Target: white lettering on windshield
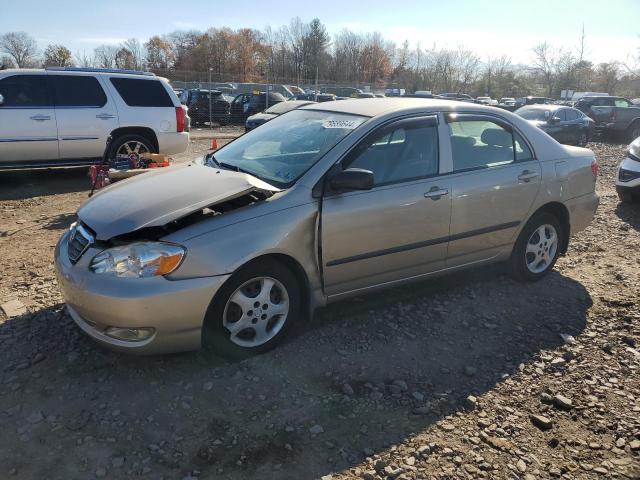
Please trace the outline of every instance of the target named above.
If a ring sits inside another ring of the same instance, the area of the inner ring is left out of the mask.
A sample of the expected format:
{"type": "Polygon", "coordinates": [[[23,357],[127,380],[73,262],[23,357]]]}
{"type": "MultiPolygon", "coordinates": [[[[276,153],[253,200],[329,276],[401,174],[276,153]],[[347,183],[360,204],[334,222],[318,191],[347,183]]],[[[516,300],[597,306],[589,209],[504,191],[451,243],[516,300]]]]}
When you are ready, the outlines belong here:
{"type": "Polygon", "coordinates": [[[356,120],[327,120],[322,123],[322,127],[326,129],[348,129],[352,130],[359,126],[363,122],[356,120]]]}

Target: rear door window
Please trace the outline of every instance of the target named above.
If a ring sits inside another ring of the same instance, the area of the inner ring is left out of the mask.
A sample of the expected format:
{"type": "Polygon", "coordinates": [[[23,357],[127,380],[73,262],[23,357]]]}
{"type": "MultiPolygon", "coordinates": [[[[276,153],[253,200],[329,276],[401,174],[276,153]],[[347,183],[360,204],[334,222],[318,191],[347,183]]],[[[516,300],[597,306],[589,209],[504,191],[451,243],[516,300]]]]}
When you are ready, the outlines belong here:
{"type": "Polygon", "coordinates": [[[614,104],[615,102],[615,107],[619,107],[626,108],[630,107],[630,105],[628,101],[624,99],[615,99],[614,104]]]}
{"type": "Polygon", "coordinates": [[[124,101],[128,106],[139,107],[174,107],[173,102],[160,80],[134,79],[130,78],[112,77],[110,80],[124,101]]]}
{"type": "MultiPolygon", "coordinates": [[[[516,160],[514,149],[514,139],[512,133],[499,123],[488,120],[465,119],[461,117],[448,119],[448,125],[450,130],[454,172],[466,171],[483,168],[490,168],[512,163],[516,160]]],[[[532,156],[524,141],[518,138],[518,160],[524,160],[532,156]]]]}
{"type": "Polygon", "coordinates": [[[3,95],[4,100],[3,107],[38,108],[53,107],[53,105],[48,86],[46,75],[13,75],[0,80],[0,94],[3,95]]]}
{"type": "Polygon", "coordinates": [[[92,107],[99,108],[104,106],[107,102],[107,98],[100,84],[96,78],[89,76],[80,76],[50,75],[49,77],[53,92],[55,107],[92,107]]]}
{"type": "Polygon", "coordinates": [[[557,111],[556,111],[554,115],[554,117],[558,117],[560,120],[561,121],[566,121],[567,119],[566,113],[566,109],[561,109],[557,111]]]}

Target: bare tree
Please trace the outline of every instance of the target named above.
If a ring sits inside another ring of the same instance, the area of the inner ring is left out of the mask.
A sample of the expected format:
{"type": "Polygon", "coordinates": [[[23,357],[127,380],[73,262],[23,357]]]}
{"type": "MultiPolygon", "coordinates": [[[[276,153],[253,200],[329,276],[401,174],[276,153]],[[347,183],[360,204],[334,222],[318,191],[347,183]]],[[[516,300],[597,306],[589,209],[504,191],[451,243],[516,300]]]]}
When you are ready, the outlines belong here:
{"type": "Polygon", "coordinates": [[[23,68],[33,65],[37,52],[37,44],[35,40],[25,32],[8,32],[0,37],[0,50],[10,56],[15,64],[19,68],[23,68]]]}
{"type": "Polygon", "coordinates": [[[109,45],[101,45],[94,50],[94,57],[96,66],[102,68],[116,68],[116,58],[119,51],[118,47],[109,45]]]}
{"type": "Polygon", "coordinates": [[[144,67],[144,60],[143,47],[138,39],[134,38],[131,38],[123,42],[122,47],[127,50],[131,53],[132,65],[133,69],[138,70],[142,70],[144,67]]]}
{"type": "Polygon", "coordinates": [[[78,67],[86,68],[90,68],[95,66],[95,61],[93,57],[86,54],[86,51],[83,50],[82,52],[76,52],[75,56],[75,62],[78,67]]]}
{"type": "Polygon", "coordinates": [[[534,70],[541,74],[544,79],[548,96],[552,96],[556,80],[556,53],[553,48],[547,42],[543,42],[533,47],[534,59],[533,65],[534,70]]]}

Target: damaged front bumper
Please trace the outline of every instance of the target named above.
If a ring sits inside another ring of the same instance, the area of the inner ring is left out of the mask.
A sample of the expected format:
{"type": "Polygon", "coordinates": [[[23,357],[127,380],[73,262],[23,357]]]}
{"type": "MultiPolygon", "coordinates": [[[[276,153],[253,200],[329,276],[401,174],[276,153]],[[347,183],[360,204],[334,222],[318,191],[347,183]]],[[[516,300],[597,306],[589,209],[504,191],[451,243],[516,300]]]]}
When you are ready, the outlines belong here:
{"type": "Polygon", "coordinates": [[[75,265],[69,259],[67,248],[69,232],[62,236],[55,249],[55,265],[59,285],[68,307],[70,315],[83,331],[99,342],[109,347],[133,353],[154,354],[194,350],[200,348],[203,321],[210,303],[217,291],[229,277],[228,275],[178,280],[171,280],[164,277],[136,278],[121,278],[92,273],[88,267],[92,257],[98,253],[98,249],[88,249],[75,265]],[[146,338],[139,340],[124,340],[108,335],[113,327],[135,330],[147,328],[150,333],[146,338]]]}

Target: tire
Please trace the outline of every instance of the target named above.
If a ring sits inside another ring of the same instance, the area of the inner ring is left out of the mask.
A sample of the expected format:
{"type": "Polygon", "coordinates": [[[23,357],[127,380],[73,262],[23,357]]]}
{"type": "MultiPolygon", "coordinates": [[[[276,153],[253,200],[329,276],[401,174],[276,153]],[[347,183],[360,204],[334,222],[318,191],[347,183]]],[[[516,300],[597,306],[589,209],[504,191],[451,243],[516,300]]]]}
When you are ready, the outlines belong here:
{"type": "Polygon", "coordinates": [[[132,134],[128,134],[115,138],[112,142],[109,149],[109,159],[115,158],[119,152],[123,154],[127,153],[125,145],[129,145],[129,149],[133,145],[139,144],[140,146],[138,153],[144,153],[144,151],[151,153],[157,153],[150,140],[139,135],[132,134]]]}
{"type": "Polygon", "coordinates": [[[627,141],[630,143],[634,141],[635,139],[640,137],[640,121],[635,121],[633,124],[628,127],[627,134],[627,141]]]}
{"type": "Polygon", "coordinates": [[[578,136],[576,140],[576,146],[582,147],[586,146],[589,140],[588,133],[585,131],[581,131],[578,136]]]}
{"type": "Polygon", "coordinates": [[[620,191],[618,193],[619,200],[623,203],[627,203],[629,204],[636,203],[638,199],[631,192],[625,191],[624,192],[620,191]]]}
{"type": "Polygon", "coordinates": [[[222,287],[215,296],[206,313],[203,328],[203,347],[215,354],[233,360],[238,360],[269,351],[281,343],[300,316],[301,306],[301,292],[298,280],[292,272],[280,262],[270,259],[265,259],[247,265],[238,270],[222,287]],[[269,308],[276,312],[287,311],[269,317],[269,308]],[[264,289],[272,282],[269,293],[264,289]]]}
{"type": "Polygon", "coordinates": [[[520,234],[513,249],[510,261],[510,269],[513,277],[522,281],[536,281],[544,277],[553,269],[560,252],[564,234],[561,224],[555,216],[546,212],[540,212],[535,214],[527,223],[520,234]],[[551,238],[555,229],[555,245],[551,238]],[[545,238],[543,239],[540,234],[543,227],[545,238]]]}

